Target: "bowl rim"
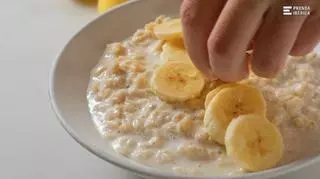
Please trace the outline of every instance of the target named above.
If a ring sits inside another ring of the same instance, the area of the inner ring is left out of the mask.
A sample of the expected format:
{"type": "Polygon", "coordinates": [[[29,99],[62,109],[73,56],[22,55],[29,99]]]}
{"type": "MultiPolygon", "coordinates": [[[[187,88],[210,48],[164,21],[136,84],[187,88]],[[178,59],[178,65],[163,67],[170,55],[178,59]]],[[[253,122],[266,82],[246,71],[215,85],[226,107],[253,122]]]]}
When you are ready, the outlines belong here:
{"type": "MultiPolygon", "coordinates": [[[[292,162],[288,164],[274,168],[258,172],[248,173],[241,175],[229,176],[225,175],[199,176],[191,176],[177,175],[173,173],[160,171],[152,167],[145,168],[143,167],[136,167],[127,162],[122,162],[118,159],[112,159],[102,150],[101,150],[94,145],[90,145],[90,142],[83,139],[79,136],[67,122],[62,114],[60,107],[57,105],[56,100],[55,83],[56,75],[57,68],[60,61],[65,52],[65,49],[69,46],[70,42],[77,38],[84,30],[92,25],[98,20],[102,18],[110,13],[122,8],[122,7],[127,6],[145,1],[146,0],[132,0],[109,9],[104,13],[93,19],[88,23],[83,26],[69,39],[64,47],[60,51],[57,56],[54,60],[52,64],[51,69],[49,76],[49,87],[48,94],[51,108],[59,123],[72,138],[79,144],[84,148],[101,159],[118,167],[129,171],[142,176],[181,179],[235,179],[261,177],[265,174],[265,177],[273,177],[277,176],[297,170],[315,163],[319,161],[320,157],[319,155],[308,159],[309,160],[302,163],[298,163],[292,162]]],[[[144,165],[139,163],[140,165],[144,165]]]]}

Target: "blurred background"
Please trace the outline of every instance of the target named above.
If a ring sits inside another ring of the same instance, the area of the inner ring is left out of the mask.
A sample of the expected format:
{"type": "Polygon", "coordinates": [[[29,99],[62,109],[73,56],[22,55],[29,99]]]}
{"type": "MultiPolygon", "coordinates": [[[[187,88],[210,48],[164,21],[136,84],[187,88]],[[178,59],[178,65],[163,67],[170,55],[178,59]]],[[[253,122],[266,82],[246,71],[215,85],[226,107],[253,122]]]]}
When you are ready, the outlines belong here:
{"type": "Polygon", "coordinates": [[[85,3],[72,0],[16,0],[2,1],[0,8],[0,80],[1,84],[0,91],[0,179],[104,179],[112,177],[114,179],[135,179],[135,177],[99,159],[84,149],[69,136],[60,125],[51,110],[48,95],[48,80],[52,62],[71,37],[82,27],[99,15],[96,4],[85,3]]]}

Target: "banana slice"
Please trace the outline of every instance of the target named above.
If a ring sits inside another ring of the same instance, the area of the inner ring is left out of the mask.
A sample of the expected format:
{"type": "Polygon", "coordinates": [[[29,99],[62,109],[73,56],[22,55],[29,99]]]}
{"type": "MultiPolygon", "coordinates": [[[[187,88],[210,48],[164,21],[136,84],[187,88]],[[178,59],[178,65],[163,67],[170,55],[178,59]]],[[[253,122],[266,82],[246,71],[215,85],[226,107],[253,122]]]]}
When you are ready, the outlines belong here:
{"type": "Polygon", "coordinates": [[[186,50],[184,39],[180,38],[178,39],[174,39],[166,42],[173,46],[181,49],[186,50]]]}
{"type": "Polygon", "coordinates": [[[181,21],[180,19],[174,19],[167,21],[160,24],[156,26],[155,25],[154,32],[155,36],[159,39],[162,40],[166,40],[170,41],[173,40],[182,39],[183,37],[181,21]]]}
{"type": "Polygon", "coordinates": [[[201,74],[192,64],[184,62],[178,61],[169,61],[164,64],[158,67],[154,73],[151,80],[151,85],[154,90],[159,96],[165,100],[174,102],[175,101],[185,101],[192,98],[199,96],[201,92],[204,87],[205,82],[203,77],[201,74]]]}
{"type": "Polygon", "coordinates": [[[205,111],[204,121],[205,131],[209,134],[210,138],[221,144],[224,144],[224,139],[226,130],[228,126],[232,119],[236,118],[241,115],[248,114],[256,114],[264,116],[266,112],[266,103],[263,96],[259,90],[255,88],[248,85],[241,84],[237,84],[236,86],[225,88],[215,95],[215,96],[211,101],[205,111]]]}
{"type": "Polygon", "coordinates": [[[257,115],[243,115],[232,121],[231,122],[227,129],[225,139],[227,154],[233,158],[240,166],[246,170],[251,171],[258,171],[270,168],[274,166],[281,160],[283,153],[283,147],[284,149],[283,140],[281,134],[277,128],[265,118],[257,115]]]}
{"type": "Polygon", "coordinates": [[[227,83],[229,84],[223,84],[219,86],[211,91],[206,95],[205,104],[205,108],[207,108],[207,107],[211,101],[215,96],[218,93],[222,90],[227,88],[236,86],[238,84],[231,83],[227,83]]]}
{"type": "Polygon", "coordinates": [[[160,55],[160,59],[165,62],[170,61],[182,61],[190,63],[192,63],[192,62],[186,50],[173,45],[169,43],[165,43],[162,48],[163,51],[162,51],[160,55]]]}

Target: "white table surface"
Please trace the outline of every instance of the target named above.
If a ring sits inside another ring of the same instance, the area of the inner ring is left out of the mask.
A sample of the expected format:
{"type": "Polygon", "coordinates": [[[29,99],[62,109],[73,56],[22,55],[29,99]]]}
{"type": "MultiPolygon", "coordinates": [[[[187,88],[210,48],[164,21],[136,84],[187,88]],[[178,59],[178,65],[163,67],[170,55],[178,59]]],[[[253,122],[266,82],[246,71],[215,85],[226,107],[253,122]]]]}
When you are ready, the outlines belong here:
{"type": "MultiPolygon", "coordinates": [[[[49,105],[47,91],[49,70],[52,62],[60,50],[74,33],[97,15],[94,8],[84,7],[76,4],[71,0],[9,0],[1,2],[0,11],[0,80],[1,84],[0,95],[0,179],[105,179],[109,178],[116,179],[134,179],[138,178],[101,160],[78,145],[63,129],[55,118],[49,105]]],[[[276,179],[316,179],[320,174],[319,165],[310,167],[276,179]]]]}

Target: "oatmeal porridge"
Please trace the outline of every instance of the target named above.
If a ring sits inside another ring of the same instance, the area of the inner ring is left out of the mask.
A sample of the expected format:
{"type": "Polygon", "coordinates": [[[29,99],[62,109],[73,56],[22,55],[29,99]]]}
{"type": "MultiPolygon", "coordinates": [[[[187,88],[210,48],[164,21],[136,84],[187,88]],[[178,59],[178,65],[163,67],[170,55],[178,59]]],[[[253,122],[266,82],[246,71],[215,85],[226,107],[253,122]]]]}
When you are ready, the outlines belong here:
{"type": "MultiPolygon", "coordinates": [[[[172,87],[160,78],[156,88],[152,85],[159,79],[153,76],[166,63],[172,60],[169,65],[174,65],[175,58],[185,59],[186,68],[193,64],[186,54],[181,40],[173,40],[169,46],[166,38],[171,39],[177,35],[174,30],[180,29],[174,23],[170,24],[173,30],[169,35],[156,32],[155,28],[162,24],[173,20],[161,16],[138,31],[131,37],[121,42],[108,44],[104,55],[92,72],[87,94],[88,103],[92,119],[101,134],[117,153],[146,165],[180,174],[191,175],[198,175],[239,174],[246,172],[232,157],[228,155],[223,141],[213,140],[204,123],[206,114],[208,93],[225,83],[220,81],[210,82],[206,81],[191,70],[187,76],[191,74],[193,80],[189,80],[191,87],[183,86],[183,92],[175,93],[169,90],[172,87]]],[[[320,151],[319,127],[320,113],[320,59],[314,52],[304,57],[288,57],[286,69],[274,79],[263,79],[251,74],[249,78],[239,83],[252,86],[260,91],[265,101],[266,118],[280,131],[283,141],[283,155],[277,165],[281,165],[310,156],[317,155],[320,151]]],[[[222,89],[214,98],[218,98],[218,94],[227,91],[222,89]]],[[[182,88],[178,84],[172,88],[182,88]]],[[[180,82],[186,83],[181,78],[180,82]]]]}

